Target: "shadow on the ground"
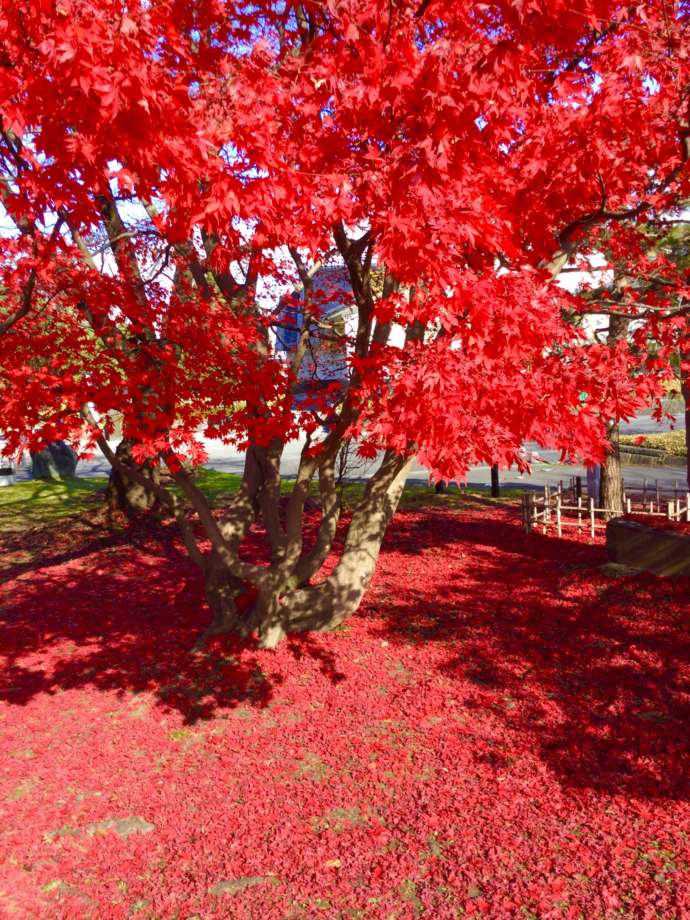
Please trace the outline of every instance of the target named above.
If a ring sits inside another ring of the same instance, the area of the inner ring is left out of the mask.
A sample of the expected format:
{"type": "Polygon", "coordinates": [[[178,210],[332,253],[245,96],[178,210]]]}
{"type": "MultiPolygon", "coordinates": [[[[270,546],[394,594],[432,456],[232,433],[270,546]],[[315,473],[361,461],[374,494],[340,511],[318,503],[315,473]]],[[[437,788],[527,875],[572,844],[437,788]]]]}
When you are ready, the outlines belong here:
{"type": "MultiPolygon", "coordinates": [[[[417,588],[406,589],[385,605],[369,602],[386,618],[379,632],[390,642],[442,641],[448,650],[443,673],[475,689],[466,702],[476,706],[477,692],[492,715],[502,719],[512,740],[533,748],[566,786],[643,797],[690,798],[690,579],[662,579],[649,575],[618,577],[607,576],[603,546],[535,534],[525,535],[516,524],[507,520],[468,520],[459,515],[420,514],[400,520],[390,543],[395,552],[413,556],[426,552],[432,555],[444,546],[449,554],[465,553],[473,564],[454,568],[433,590],[421,577],[417,588]]],[[[433,578],[425,556],[426,579],[433,578]]]]}
{"type": "MultiPolygon", "coordinates": [[[[687,798],[690,755],[690,581],[666,581],[649,577],[608,579],[599,569],[605,557],[601,546],[522,533],[515,518],[496,510],[491,517],[418,511],[398,517],[383,549],[380,572],[360,616],[368,620],[369,633],[391,644],[441,647],[440,677],[467,710],[478,707],[505,724],[505,750],[534,750],[565,786],[644,798],[687,798]],[[403,566],[409,574],[402,588],[396,586],[403,566]]],[[[0,647],[7,663],[0,674],[0,699],[23,706],[36,695],[89,687],[120,694],[146,692],[182,714],[186,723],[212,717],[218,710],[243,704],[264,707],[271,701],[283,678],[266,664],[272,657],[231,636],[224,636],[201,655],[189,651],[208,618],[200,577],[169,528],[159,527],[155,533],[135,532],[93,538],[82,547],[42,558],[40,567],[17,578],[6,592],[0,622],[0,647]]],[[[285,647],[293,659],[310,656],[330,682],[348,680],[348,661],[342,661],[336,637],[290,636],[285,647]]],[[[503,762],[499,748],[492,756],[503,762]]]]}
{"type": "MultiPolygon", "coordinates": [[[[264,674],[250,644],[226,635],[221,648],[192,654],[190,650],[209,617],[200,574],[177,543],[175,529],[165,525],[137,526],[89,533],[89,524],[81,522],[77,532],[84,540],[72,538],[64,548],[55,533],[56,551],[51,555],[45,532],[30,533],[29,552],[35,554],[38,546],[40,561],[13,562],[2,567],[7,589],[0,612],[0,649],[5,662],[0,671],[0,700],[22,706],[38,694],[88,687],[120,693],[151,693],[167,707],[178,710],[188,724],[213,716],[217,709],[249,703],[261,707],[267,705],[279,676],[264,674]]],[[[22,542],[15,537],[9,542],[15,554],[22,542]]],[[[4,541],[3,552],[7,553],[8,541],[4,541]]]]}

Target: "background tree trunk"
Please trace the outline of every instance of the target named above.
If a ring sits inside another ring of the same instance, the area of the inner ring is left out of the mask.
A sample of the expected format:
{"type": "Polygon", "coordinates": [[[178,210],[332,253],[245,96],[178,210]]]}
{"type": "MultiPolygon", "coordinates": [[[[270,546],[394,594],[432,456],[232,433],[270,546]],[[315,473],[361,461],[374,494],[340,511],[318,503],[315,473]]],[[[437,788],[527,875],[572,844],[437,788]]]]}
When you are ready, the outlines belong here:
{"type": "Polygon", "coordinates": [[[491,496],[496,498],[500,497],[500,489],[499,468],[497,464],[493,464],[491,467],[491,496]]]}
{"type": "MultiPolygon", "coordinates": [[[[624,512],[623,491],[623,486],[620,457],[619,440],[620,427],[618,422],[611,422],[608,427],[607,434],[611,447],[601,467],[600,497],[601,507],[620,513],[624,512]]],[[[626,338],[630,324],[630,319],[626,316],[613,316],[609,317],[609,328],[607,342],[609,347],[614,348],[618,343],[626,338]]]]}
{"type": "Polygon", "coordinates": [[[686,479],[689,491],[690,489],[690,353],[681,353],[680,358],[681,368],[680,372],[681,378],[681,391],[684,402],[685,436],[687,458],[686,459],[686,479]]]}
{"type": "MultiPolygon", "coordinates": [[[[157,506],[157,499],[153,492],[147,489],[140,483],[134,481],[113,466],[110,474],[107,492],[107,501],[111,511],[120,511],[128,515],[144,513],[152,511],[157,506]]],[[[131,450],[134,442],[130,439],[123,439],[117,447],[115,452],[118,459],[130,466],[134,467],[156,485],[160,484],[160,464],[148,460],[141,465],[134,460],[131,450]]]]}
{"type": "Polygon", "coordinates": [[[611,447],[601,468],[600,501],[603,508],[622,513],[624,509],[623,492],[623,483],[621,469],[619,442],[619,433],[620,427],[618,423],[611,423],[608,428],[607,434],[611,447]]]}

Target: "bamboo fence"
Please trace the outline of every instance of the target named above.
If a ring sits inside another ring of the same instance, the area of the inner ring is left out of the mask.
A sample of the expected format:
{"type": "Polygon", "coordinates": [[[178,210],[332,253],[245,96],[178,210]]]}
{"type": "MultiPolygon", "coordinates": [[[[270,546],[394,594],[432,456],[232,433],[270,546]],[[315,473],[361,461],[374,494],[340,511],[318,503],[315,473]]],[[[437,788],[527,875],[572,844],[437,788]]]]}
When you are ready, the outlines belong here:
{"type": "Polygon", "coordinates": [[[674,491],[662,487],[657,480],[653,485],[645,480],[642,489],[623,489],[623,510],[598,507],[593,497],[587,497],[583,493],[580,477],[572,477],[570,485],[565,489],[562,481],[557,487],[544,486],[543,494],[531,492],[522,494],[522,514],[523,526],[528,533],[541,529],[544,534],[550,528],[555,528],[558,536],[562,536],[564,528],[575,527],[579,532],[588,531],[593,538],[598,529],[605,529],[607,519],[633,514],[652,517],[662,517],[672,521],[690,521],[690,492],[681,493],[676,482],[674,491]]]}

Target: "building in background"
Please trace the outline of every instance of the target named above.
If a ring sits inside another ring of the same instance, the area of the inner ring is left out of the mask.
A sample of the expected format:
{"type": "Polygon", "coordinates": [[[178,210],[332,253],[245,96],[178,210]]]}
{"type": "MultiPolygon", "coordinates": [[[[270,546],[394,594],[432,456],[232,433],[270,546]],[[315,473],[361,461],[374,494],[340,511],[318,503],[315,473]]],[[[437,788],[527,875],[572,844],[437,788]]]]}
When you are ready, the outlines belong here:
{"type": "MultiPolygon", "coordinates": [[[[327,265],[317,271],[312,280],[312,295],[314,303],[319,305],[319,317],[310,327],[308,346],[297,373],[298,379],[296,397],[298,402],[304,402],[309,396],[335,384],[342,388],[349,378],[348,357],[348,345],[356,329],[356,311],[354,307],[347,269],[342,265],[327,265]]],[[[291,361],[298,343],[304,315],[304,291],[298,289],[281,298],[275,329],[275,353],[287,363],[291,361]]]]}

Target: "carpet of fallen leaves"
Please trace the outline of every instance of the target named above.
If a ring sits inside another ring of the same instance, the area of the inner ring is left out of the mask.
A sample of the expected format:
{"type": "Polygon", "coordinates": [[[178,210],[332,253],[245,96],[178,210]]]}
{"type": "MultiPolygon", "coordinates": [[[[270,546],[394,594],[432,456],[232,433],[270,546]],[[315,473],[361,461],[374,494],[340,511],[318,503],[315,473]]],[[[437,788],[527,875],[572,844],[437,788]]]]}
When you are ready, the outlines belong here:
{"type": "Polygon", "coordinates": [[[24,556],[15,541],[5,554],[6,580],[0,594],[0,916],[4,918],[156,918],[160,920],[355,918],[657,918],[690,918],[690,581],[624,576],[606,563],[601,541],[522,534],[513,509],[470,508],[402,512],[390,530],[373,587],[360,613],[336,633],[293,638],[271,653],[223,636],[197,656],[188,652],[207,617],[198,576],[171,535],[82,533],[69,527],[24,556]]]}

